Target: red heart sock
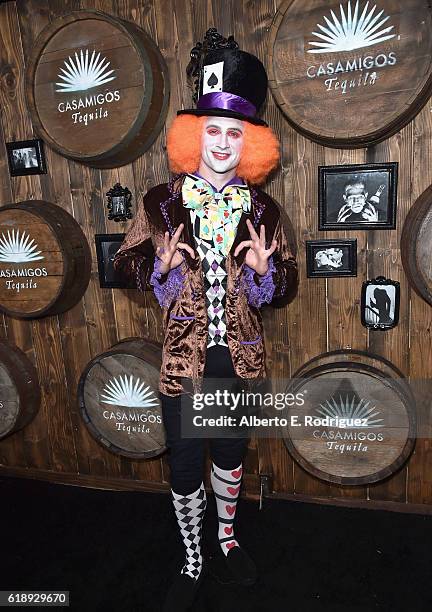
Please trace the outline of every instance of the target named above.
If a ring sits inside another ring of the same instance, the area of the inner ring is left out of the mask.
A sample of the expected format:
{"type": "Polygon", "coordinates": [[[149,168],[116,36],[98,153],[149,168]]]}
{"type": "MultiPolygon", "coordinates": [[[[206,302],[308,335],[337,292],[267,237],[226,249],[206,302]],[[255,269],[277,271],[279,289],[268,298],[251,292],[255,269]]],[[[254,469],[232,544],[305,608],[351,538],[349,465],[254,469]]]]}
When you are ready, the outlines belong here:
{"type": "Polygon", "coordinates": [[[242,469],[241,463],[236,469],[228,470],[222,470],[213,463],[211,474],[211,483],[215,495],[219,522],[218,537],[221,548],[225,557],[232,548],[239,545],[235,538],[233,525],[235,517],[238,496],[241,487],[242,469]]]}

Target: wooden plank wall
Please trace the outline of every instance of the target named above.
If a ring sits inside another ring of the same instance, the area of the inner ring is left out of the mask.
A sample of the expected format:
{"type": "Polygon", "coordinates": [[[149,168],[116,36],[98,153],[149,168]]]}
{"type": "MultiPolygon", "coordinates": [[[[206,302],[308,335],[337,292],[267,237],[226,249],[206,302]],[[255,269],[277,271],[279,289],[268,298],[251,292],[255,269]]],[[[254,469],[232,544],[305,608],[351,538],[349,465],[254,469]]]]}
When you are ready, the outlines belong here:
{"type": "MultiPolygon", "coordinates": [[[[81,225],[92,249],[93,261],[90,286],[80,303],[63,315],[30,322],[1,316],[0,335],[20,347],[38,368],[44,401],[39,416],[24,430],[0,442],[0,473],[25,475],[103,487],[132,488],[168,488],[166,458],[135,462],[109,453],[92,439],[81,421],[76,402],[76,387],[81,372],[89,360],[123,338],[142,335],[161,341],[161,313],[153,296],[99,288],[93,234],[126,231],[129,225],[108,221],[104,195],[117,180],[131,189],[135,203],[149,188],[169,178],[165,153],[165,128],[149,151],[133,163],[118,169],[99,171],[68,160],[46,147],[48,175],[10,178],[7,166],[4,142],[31,138],[34,134],[24,97],[24,69],[37,35],[52,20],[69,10],[95,8],[137,23],[156,41],[167,63],[172,84],[167,126],[179,108],[192,104],[184,77],[190,49],[212,25],[225,35],[233,33],[242,48],[259,56],[265,64],[268,31],[280,1],[276,0],[19,0],[0,5],[0,204],[43,197],[65,208],[81,225]]],[[[432,109],[429,102],[415,120],[399,133],[377,146],[355,150],[333,150],[311,142],[290,128],[269,93],[264,115],[282,142],[281,166],[269,181],[265,189],[283,205],[295,226],[299,249],[300,287],[297,300],[288,308],[264,312],[269,372],[272,377],[287,377],[304,362],[324,351],[341,348],[370,350],[391,360],[408,376],[426,379],[432,371],[432,309],[409,288],[401,264],[399,244],[402,225],[408,209],[432,180],[432,109]],[[398,160],[400,169],[396,231],[353,232],[317,232],[317,169],[318,165],[398,160]],[[358,238],[358,277],[338,279],[306,279],[305,240],[338,236],[358,238]],[[369,332],[360,324],[359,305],[362,281],[382,273],[401,282],[401,313],[399,326],[386,333],[369,332]]],[[[272,474],[274,492],[325,501],[372,505],[396,501],[411,509],[417,504],[432,505],[432,456],[430,439],[421,439],[407,466],[387,481],[368,487],[340,487],[324,483],[309,475],[290,458],[281,440],[251,441],[246,463],[248,476],[246,494],[258,493],[258,473],[272,474]]],[[[425,428],[430,420],[428,407],[422,409],[425,428]]]]}

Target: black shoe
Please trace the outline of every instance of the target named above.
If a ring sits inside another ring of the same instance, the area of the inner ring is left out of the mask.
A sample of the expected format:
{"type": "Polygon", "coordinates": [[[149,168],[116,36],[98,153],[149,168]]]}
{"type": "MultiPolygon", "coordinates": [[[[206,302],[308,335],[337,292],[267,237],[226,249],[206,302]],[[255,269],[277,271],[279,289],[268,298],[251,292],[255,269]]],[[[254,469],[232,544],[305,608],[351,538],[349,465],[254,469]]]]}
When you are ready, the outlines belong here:
{"type": "Polygon", "coordinates": [[[204,568],[203,566],[199,578],[196,580],[185,574],[178,574],[175,578],[167,594],[163,608],[163,612],[186,612],[192,605],[202,580],[204,572],[204,568]]]}
{"type": "Polygon", "coordinates": [[[248,586],[253,585],[257,579],[257,569],[255,564],[246,552],[239,546],[235,546],[231,548],[226,556],[226,563],[237,584],[248,586]]]}

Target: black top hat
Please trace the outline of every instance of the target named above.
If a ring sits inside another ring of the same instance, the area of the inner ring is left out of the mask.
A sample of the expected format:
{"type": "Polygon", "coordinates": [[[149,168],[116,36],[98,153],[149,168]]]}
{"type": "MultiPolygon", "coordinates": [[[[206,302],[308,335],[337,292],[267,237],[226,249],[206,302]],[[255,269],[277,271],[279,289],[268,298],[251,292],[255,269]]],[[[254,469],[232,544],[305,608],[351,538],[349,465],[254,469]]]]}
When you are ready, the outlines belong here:
{"type": "Polygon", "coordinates": [[[258,58],[239,49],[232,36],[225,40],[214,27],[207,31],[203,43],[199,43],[191,50],[191,60],[187,68],[188,81],[195,91],[192,99],[198,105],[196,109],[179,110],[177,114],[191,114],[201,116],[222,116],[235,118],[248,121],[254,124],[267,126],[266,122],[256,116],[266,97],[268,80],[264,66],[258,58]]]}

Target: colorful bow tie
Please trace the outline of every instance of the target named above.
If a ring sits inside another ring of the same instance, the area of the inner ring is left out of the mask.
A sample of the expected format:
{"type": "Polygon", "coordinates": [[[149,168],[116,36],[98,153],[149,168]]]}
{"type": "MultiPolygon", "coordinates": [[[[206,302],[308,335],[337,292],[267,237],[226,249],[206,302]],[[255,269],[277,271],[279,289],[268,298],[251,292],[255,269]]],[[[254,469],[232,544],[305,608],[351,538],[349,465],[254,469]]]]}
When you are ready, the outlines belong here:
{"type": "Polygon", "coordinates": [[[251,200],[249,188],[245,185],[227,185],[221,193],[215,192],[210,184],[205,180],[196,176],[187,175],[183,183],[182,194],[184,206],[194,211],[199,219],[199,238],[212,242],[215,249],[226,257],[234,241],[236,231],[242,212],[249,213],[251,209],[251,200]]]}

